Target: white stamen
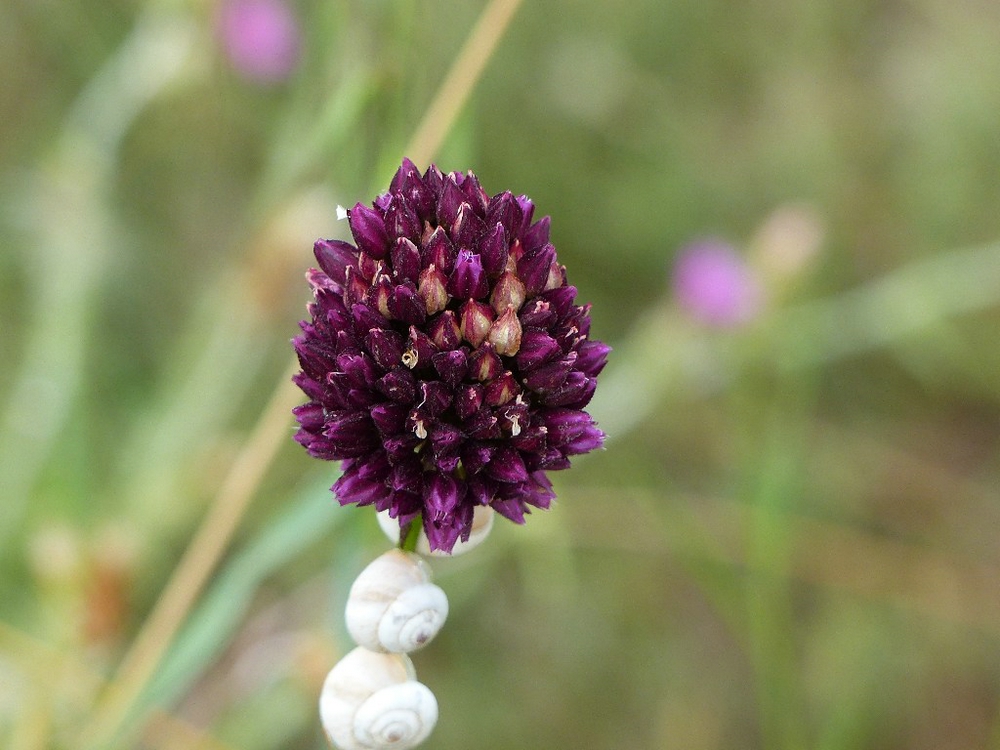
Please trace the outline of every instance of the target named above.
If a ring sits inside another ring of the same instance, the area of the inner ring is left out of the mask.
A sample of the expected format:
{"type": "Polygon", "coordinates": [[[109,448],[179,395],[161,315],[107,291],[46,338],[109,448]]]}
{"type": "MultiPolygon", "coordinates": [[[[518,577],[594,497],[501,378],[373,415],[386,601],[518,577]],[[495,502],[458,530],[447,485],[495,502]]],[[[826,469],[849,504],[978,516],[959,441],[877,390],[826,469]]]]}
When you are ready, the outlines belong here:
{"type": "Polygon", "coordinates": [[[511,436],[516,437],[520,434],[521,428],[519,422],[519,415],[515,415],[511,417],[512,428],[511,426],[511,436]]]}
{"type": "Polygon", "coordinates": [[[418,439],[423,440],[427,438],[428,434],[423,422],[424,421],[417,419],[415,422],[414,432],[418,439]]]}
{"type": "Polygon", "coordinates": [[[348,219],[348,213],[347,209],[342,206],[338,204],[336,207],[336,216],[338,221],[348,219]]]}

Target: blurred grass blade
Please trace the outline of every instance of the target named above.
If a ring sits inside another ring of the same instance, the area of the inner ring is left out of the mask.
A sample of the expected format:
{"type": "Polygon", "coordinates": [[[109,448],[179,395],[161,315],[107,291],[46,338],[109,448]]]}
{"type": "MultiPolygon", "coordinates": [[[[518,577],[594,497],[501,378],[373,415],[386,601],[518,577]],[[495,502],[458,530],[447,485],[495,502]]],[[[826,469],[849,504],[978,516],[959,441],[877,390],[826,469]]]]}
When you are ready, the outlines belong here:
{"type": "Polygon", "coordinates": [[[843,293],[833,298],[810,303],[792,309],[778,321],[775,336],[779,364],[790,369],[815,366],[890,345],[959,316],[1000,306],[1000,243],[985,246],[946,252],[912,262],[871,283],[843,293]]]}
{"type": "MultiPolygon", "coordinates": [[[[676,309],[665,303],[653,308],[640,318],[614,357],[590,410],[611,439],[619,439],[657,411],[664,398],[685,392],[701,371],[699,365],[708,358],[723,357],[732,367],[729,383],[761,357],[773,359],[785,372],[806,369],[904,342],[907,338],[928,333],[961,316],[1000,307],[1000,243],[953,251],[912,262],[877,280],[828,298],[779,311],[772,320],[749,332],[742,330],[712,338],[690,325],[676,309]]],[[[696,391],[701,396],[710,385],[699,381],[696,391]]]]}
{"type": "Polygon", "coordinates": [[[131,34],[78,97],[67,118],[49,164],[40,172],[35,194],[27,196],[25,210],[31,230],[37,235],[37,256],[30,259],[35,276],[32,298],[37,301],[26,351],[0,419],[0,451],[5,465],[0,477],[0,542],[16,525],[28,497],[65,423],[70,417],[82,383],[95,294],[120,231],[113,217],[112,183],[121,140],[143,108],[180,74],[192,45],[192,28],[171,17],[149,12],[138,21],[131,34]]]}
{"type": "MultiPolygon", "coordinates": [[[[136,730],[154,707],[166,707],[178,700],[230,642],[249,608],[258,589],[263,581],[333,529],[345,518],[345,514],[337,513],[329,491],[330,478],[324,475],[322,483],[310,484],[278,518],[267,523],[258,536],[239,553],[231,558],[217,576],[165,657],[157,674],[149,683],[123,724],[122,733],[136,730]]],[[[121,742],[121,732],[116,741],[121,742]]]]}
{"type": "Polygon", "coordinates": [[[308,119],[307,132],[303,135],[301,118],[293,115],[289,117],[271,150],[267,168],[251,210],[253,216],[265,213],[297,187],[297,183],[319,166],[330,162],[330,156],[347,144],[366,109],[374,99],[379,87],[370,72],[361,70],[344,76],[344,83],[328,100],[318,116],[308,119]]]}

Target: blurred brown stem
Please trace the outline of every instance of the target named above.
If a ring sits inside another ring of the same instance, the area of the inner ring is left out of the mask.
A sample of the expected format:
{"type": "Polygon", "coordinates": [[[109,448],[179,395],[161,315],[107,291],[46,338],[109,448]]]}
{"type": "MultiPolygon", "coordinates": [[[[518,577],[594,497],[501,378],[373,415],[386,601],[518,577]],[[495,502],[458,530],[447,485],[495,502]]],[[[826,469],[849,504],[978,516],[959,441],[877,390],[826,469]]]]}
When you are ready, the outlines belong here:
{"type": "Polygon", "coordinates": [[[405,154],[417,164],[426,166],[433,158],[468,98],[522,0],[493,0],[486,7],[457,55],[416,131],[410,140],[405,154]]]}
{"type": "Polygon", "coordinates": [[[162,657],[225,549],[249,502],[284,440],[288,427],[288,415],[299,399],[290,378],[296,368],[288,368],[246,443],[231,467],[215,500],[185,552],[155,606],[119,667],[117,679],[110,685],[83,740],[83,747],[100,746],[111,739],[127,715],[130,707],[156,669],[162,657]]]}

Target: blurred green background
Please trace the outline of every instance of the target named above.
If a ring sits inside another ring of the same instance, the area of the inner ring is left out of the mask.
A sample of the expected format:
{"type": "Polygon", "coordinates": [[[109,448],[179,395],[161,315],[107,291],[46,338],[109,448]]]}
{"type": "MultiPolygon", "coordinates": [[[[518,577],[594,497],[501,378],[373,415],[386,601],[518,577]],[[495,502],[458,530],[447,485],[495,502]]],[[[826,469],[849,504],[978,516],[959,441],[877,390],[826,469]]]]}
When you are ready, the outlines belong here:
{"type": "MultiPolygon", "coordinates": [[[[554,476],[560,502],[522,527],[499,522],[486,546],[433,566],[453,605],[447,628],[414,662],[442,709],[428,748],[801,748],[958,749],[1000,747],[1000,17],[1000,4],[973,0],[548,2],[522,6],[435,159],[444,171],[474,169],[489,192],[527,193],[553,221],[553,240],[583,301],[593,302],[593,334],[615,347],[591,410],[609,434],[607,449],[554,476]],[[712,234],[738,246],[765,289],[765,305],[753,322],[720,330],[700,323],[675,304],[670,265],[685,243],[712,234]]],[[[289,363],[316,237],[345,236],[334,207],[370,201],[387,182],[485,3],[402,0],[295,1],[302,51],[289,77],[265,85],[240,75],[220,46],[214,4],[192,0],[3,0],[0,24],[0,746],[14,748],[88,748],[106,684],[129,649],[289,363]]],[[[346,589],[363,565],[388,546],[367,510],[337,508],[327,489],[338,475],[293,444],[290,415],[280,451],[175,641],[114,725],[109,747],[309,749],[325,747],[314,706],[325,673],[351,644],[340,621],[346,589]]]]}

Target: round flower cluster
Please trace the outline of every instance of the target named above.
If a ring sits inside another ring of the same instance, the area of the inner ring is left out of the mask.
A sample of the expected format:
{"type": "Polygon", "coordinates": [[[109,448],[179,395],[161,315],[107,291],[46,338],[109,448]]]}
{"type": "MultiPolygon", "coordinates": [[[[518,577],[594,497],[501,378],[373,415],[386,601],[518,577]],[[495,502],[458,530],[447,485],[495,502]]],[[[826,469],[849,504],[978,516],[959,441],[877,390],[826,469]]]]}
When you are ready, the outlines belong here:
{"type": "Polygon", "coordinates": [[[555,495],[544,472],[569,467],[569,457],[601,447],[604,436],[585,411],[610,348],[590,337],[589,305],[581,306],[549,239],[549,217],[534,221],[532,201],[506,191],[489,197],[472,172],[444,174],[433,165],[423,174],[405,159],[386,192],[369,207],[359,203],[346,212],[355,243],[320,239],[313,248],[320,268],[306,274],[315,298],[294,344],[302,368],[294,380],[311,400],[293,410],[300,426],[295,438],[315,457],[342,461],[343,474],[332,488],[341,504],[372,505],[396,518],[404,531],[419,517],[432,549],[449,552],[458,539],[468,539],[476,506],[487,506],[519,524],[531,507],[547,508],[555,495]]]}

